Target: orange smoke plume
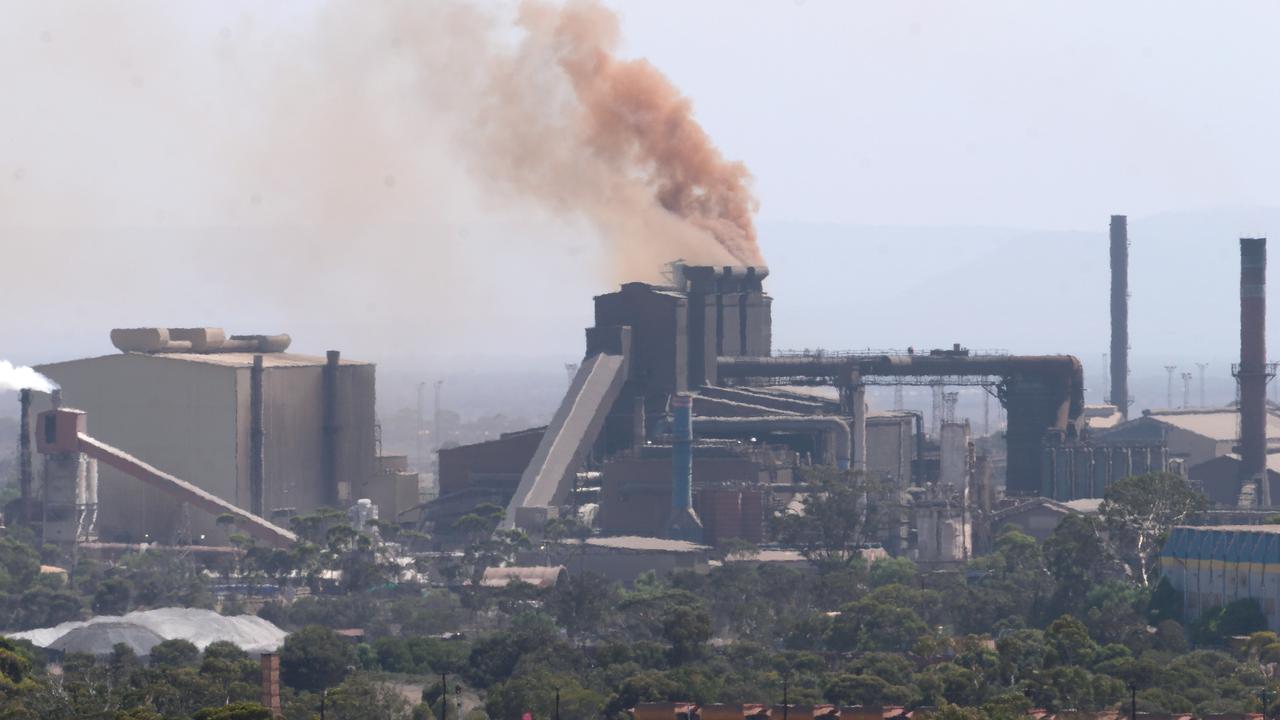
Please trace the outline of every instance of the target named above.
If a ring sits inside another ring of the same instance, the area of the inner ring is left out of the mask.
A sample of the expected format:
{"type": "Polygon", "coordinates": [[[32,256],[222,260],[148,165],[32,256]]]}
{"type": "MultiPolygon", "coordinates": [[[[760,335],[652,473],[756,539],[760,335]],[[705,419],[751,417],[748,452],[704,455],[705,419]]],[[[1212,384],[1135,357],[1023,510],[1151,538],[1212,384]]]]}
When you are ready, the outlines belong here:
{"type": "Polygon", "coordinates": [[[582,108],[587,147],[622,171],[639,175],[652,189],[660,206],[708,233],[735,259],[743,264],[763,264],[752,216],[759,205],[750,188],[751,176],[744,163],[726,160],[693,116],[692,105],[663,74],[645,60],[620,60],[614,55],[619,39],[617,16],[593,0],[573,0],[560,11],[554,33],[560,64],[571,80],[582,108]]]}

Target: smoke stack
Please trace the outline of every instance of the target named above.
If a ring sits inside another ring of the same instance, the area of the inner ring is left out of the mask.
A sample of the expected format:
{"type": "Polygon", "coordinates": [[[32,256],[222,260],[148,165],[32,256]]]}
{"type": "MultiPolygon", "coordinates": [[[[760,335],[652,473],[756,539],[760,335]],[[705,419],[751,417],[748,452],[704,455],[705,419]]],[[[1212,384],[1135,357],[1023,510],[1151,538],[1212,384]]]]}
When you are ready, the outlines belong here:
{"type": "Polygon", "coordinates": [[[280,673],[279,656],[274,653],[263,653],[260,660],[261,672],[261,703],[270,713],[270,717],[277,718],[282,717],[280,694],[280,673]]]}
{"type": "Polygon", "coordinates": [[[672,425],[672,510],[667,533],[669,538],[701,542],[703,527],[692,505],[692,479],[693,469],[692,446],[693,439],[692,426],[692,396],[685,394],[673,395],[671,402],[673,418],[672,425]]]}
{"type": "Polygon", "coordinates": [[[1265,287],[1266,275],[1266,238],[1242,238],[1240,242],[1241,254],[1241,357],[1236,373],[1239,382],[1241,439],[1240,446],[1242,479],[1255,485],[1258,504],[1267,507],[1271,505],[1270,490],[1266,472],[1266,385],[1272,373],[1267,365],[1265,331],[1266,309],[1265,287]]]}
{"type": "Polygon", "coordinates": [[[1111,393],[1110,402],[1117,407],[1123,419],[1128,420],[1129,392],[1127,388],[1128,364],[1128,254],[1127,215],[1112,215],[1110,223],[1111,290],[1111,393]]]}
{"type": "Polygon", "coordinates": [[[19,464],[19,477],[22,520],[28,520],[32,518],[31,509],[33,504],[32,491],[32,465],[30,420],[32,397],[32,389],[24,388],[19,392],[20,410],[20,427],[18,460],[19,464]]]}

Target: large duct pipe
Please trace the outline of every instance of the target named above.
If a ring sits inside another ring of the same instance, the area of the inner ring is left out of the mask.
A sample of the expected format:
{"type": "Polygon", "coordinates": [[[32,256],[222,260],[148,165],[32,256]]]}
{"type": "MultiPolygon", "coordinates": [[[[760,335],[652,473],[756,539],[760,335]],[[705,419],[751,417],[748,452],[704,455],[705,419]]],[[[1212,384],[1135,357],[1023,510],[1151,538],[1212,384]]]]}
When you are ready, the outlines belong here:
{"type": "Polygon", "coordinates": [[[339,490],[338,447],[340,429],[338,423],[338,377],[340,358],[339,351],[331,350],[326,353],[326,363],[323,370],[323,423],[322,456],[323,477],[326,502],[334,506],[339,505],[344,499],[339,490]]]}
{"type": "Polygon", "coordinates": [[[783,416],[734,417],[698,417],[693,419],[694,427],[702,434],[713,434],[723,432],[737,434],[754,431],[763,432],[780,431],[824,432],[830,435],[836,467],[841,470],[850,469],[853,444],[851,426],[844,420],[835,416],[783,416]]]}
{"type": "Polygon", "coordinates": [[[700,542],[702,538],[702,525],[693,507],[692,492],[693,459],[692,454],[693,433],[692,416],[692,395],[678,394],[672,397],[672,507],[667,529],[668,538],[700,542]]]}
{"type": "Polygon", "coordinates": [[[32,519],[31,510],[33,505],[32,490],[33,475],[32,470],[31,437],[30,421],[32,398],[32,389],[24,388],[19,392],[20,414],[20,429],[18,454],[19,470],[19,480],[21,500],[21,512],[24,519],[28,520],[32,519]]]}
{"type": "Polygon", "coordinates": [[[1127,217],[1123,215],[1112,215],[1110,225],[1111,289],[1111,346],[1110,353],[1111,393],[1110,402],[1117,407],[1123,419],[1128,420],[1129,392],[1127,387],[1128,367],[1128,251],[1127,217]]]}
{"type": "Polygon", "coordinates": [[[863,377],[927,377],[953,375],[971,376],[982,375],[1000,376],[1004,381],[1000,397],[1008,412],[1006,439],[1008,447],[1008,490],[1011,495],[1039,494],[1041,486],[1041,448],[1047,430],[1061,430],[1069,439],[1079,432],[1084,405],[1082,365],[1076,357],[1067,356],[956,355],[944,352],[934,352],[927,355],[879,355],[844,357],[722,357],[718,359],[718,373],[722,379],[800,377],[823,379],[839,384],[856,373],[863,377]]]}
{"type": "Polygon", "coordinates": [[[1241,356],[1237,374],[1240,389],[1241,469],[1244,480],[1255,485],[1258,504],[1265,507],[1271,506],[1270,489],[1266,469],[1266,387],[1269,375],[1266,359],[1265,323],[1266,317],[1265,283],[1266,279],[1266,238],[1242,238],[1240,242],[1241,262],[1240,310],[1241,314],[1241,356]]]}
{"type": "Polygon", "coordinates": [[[264,362],[262,354],[255,354],[250,373],[250,447],[249,470],[251,512],[259,516],[265,516],[265,458],[264,427],[264,396],[263,392],[264,362]]]}

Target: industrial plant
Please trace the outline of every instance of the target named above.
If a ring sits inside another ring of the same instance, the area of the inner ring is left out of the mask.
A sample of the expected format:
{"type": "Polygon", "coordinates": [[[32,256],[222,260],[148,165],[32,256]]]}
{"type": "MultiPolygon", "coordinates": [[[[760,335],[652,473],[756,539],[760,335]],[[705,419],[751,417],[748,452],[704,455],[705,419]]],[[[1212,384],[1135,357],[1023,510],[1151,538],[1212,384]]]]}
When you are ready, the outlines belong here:
{"type": "Polygon", "coordinates": [[[1280,415],[1268,409],[1265,393],[1275,368],[1265,357],[1265,239],[1241,239],[1239,404],[1229,408],[1155,409],[1134,415],[1128,391],[1128,227],[1124,215],[1110,222],[1111,296],[1110,404],[1085,405],[1084,364],[1072,354],[1023,356],[963,346],[852,351],[775,349],[768,267],[670,264],[661,283],[632,282],[594,298],[594,319],[563,399],[547,424],[478,443],[440,447],[433,467],[411,468],[407,456],[383,456],[375,407],[375,366],[331,351],[325,358],[288,353],[289,335],[230,335],[218,328],[135,328],[110,331],[117,354],[51,363],[35,368],[60,387],[52,393],[20,392],[19,498],[6,511],[10,520],[32,525],[46,544],[119,549],[144,543],[198,547],[224,543],[228,524],[268,544],[289,544],[291,518],[327,507],[429,534],[436,552],[464,544],[458,521],[484,506],[504,508],[499,528],[542,540],[551,524],[572,522],[587,534],[578,538],[550,537],[518,562],[539,567],[583,562],[625,582],[654,568],[698,567],[741,543],[772,550],[774,560],[794,559],[799,549],[779,531],[829,477],[855,478],[864,486],[862,548],[943,568],[987,552],[1001,527],[1013,523],[1030,532],[1068,511],[1092,512],[1113,483],[1130,476],[1168,472],[1184,477],[1207,496],[1219,517],[1257,523],[1280,490],[1280,466],[1267,460],[1269,444],[1280,442],[1280,415]],[[960,388],[976,388],[1000,405],[1004,428],[983,437],[953,411],[960,388]],[[927,388],[936,399],[930,415],[901,406],[904,386],[927,388]],[[871,407],[867,388],[894,387],[895,408],[871,407]]]}

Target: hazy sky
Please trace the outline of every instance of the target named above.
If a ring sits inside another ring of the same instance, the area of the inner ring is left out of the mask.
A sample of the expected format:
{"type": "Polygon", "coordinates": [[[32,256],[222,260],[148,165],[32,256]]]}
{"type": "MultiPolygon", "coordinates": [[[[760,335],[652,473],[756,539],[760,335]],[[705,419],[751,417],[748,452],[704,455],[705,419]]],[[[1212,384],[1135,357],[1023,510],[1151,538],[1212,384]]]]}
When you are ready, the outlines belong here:
{"type": "Polygon", "coordinates": [[[729,155],[745,158],[757,177],[764,218],[848,223],[997,225],[1053,229],[1091,229],[1113,211],[1141,215],[1225,205],[1276,204],[1280,189],[1274,129],[1280,116],[1280,49],[1273,32],[1280,24],[1280,5],[1266,2],[1211,3],[1171,2],[850,2],[839,0],[787,2],[658,2],[615,3],[623,12],[628,49],[657,63],[696,101],[699,117],[729,155]]]}
{"type": "MultiPolygon", "coordinates": [[[[785,0],[609,1],[622,17],[623,56],[649,58],[693,101],[697,117],[728,157],[743,159],[756,178],[764,252],[773,268],[780,346],[873,347],[961,343],[1026,352],[1070,352],[1095,365],[1106,348],[1106,222],[1110,213],[1129,213],[1134,237],[1134,354],[1155,369],[1167,359],[1229,361],[1236,351],[1236,237],[1280,232],[1278,153],[1280,4],[1268,3],[785,0]]],[[[42,297],[37,283],[0,284],[0,356],[31,363],[109,350],[107,328],[127,324],[216,324],[237,331],[290,331],[304,351],[336,346],[400,369],[460,363],[492,363],[510,351],[551,367],[580,353],[582,327],[590,322],[590,296],[613,287],[587,229],[515,210],[492,211],[446,174],[368,168],[380,191],[401,193],[392,219],[370,214],[369,225],[395,224],[395,232],[357,232],[339,252],[310,252],[305,231],[248,222],[245,213],[273,199],[243,187],[236,213],[182,215],[183,206],[208,192],[199,175],[221,159],[200,134],[253,122],[253,108],[219,105],[223,97],[251,103],[268,84],[251,59],[278,58],[317,25],[317,2],[100,5],[91,23],[32,11],[35,2],[0,2],[0,84],[10,95],[0,135],[0,247],[27,277],[53,280],[58,290],[42,297]],[[45,203],[66,221],[52,231],[13,230],[13,215],[45,203]],[[173,207],[120,218],[101,210],[160,193],[173,207]],[[53,173],[83,178],[71,194],[39,192],[53,173]],[[140,8],[164,7],[168,24],[132,24],[140,8]],[[92,213],[70,201],[92,197],[92,213]],[[439,215],[404,212],[419,205],[439,215]]],[[[328,157],[302,146],[306,174],[340,177],[366,161],[361,145],[328,157]]],[[[421,145],[378,149],[425,166],[452,162],[437,135],[424,131],[421,145]]],[[[316,111],[288,118],[299,136],[331,119],[316,111]]],[[[1280,282],[1272,282],[1271,306],[1280,309],[1280,282]]],[[[334,96],[362,78],[343,76],[334,96]]]]}

